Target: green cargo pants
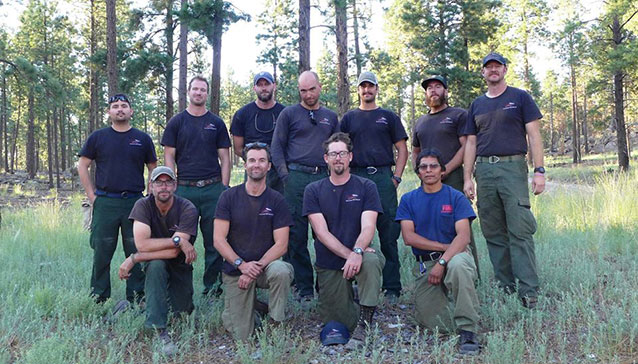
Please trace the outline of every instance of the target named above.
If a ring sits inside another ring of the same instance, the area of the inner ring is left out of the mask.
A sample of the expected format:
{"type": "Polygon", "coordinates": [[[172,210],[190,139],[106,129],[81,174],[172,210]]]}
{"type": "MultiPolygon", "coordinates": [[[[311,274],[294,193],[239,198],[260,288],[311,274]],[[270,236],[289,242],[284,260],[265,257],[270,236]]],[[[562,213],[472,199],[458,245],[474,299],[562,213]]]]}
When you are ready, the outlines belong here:
{"type": "MultiPolygon", "coordinates": [[[[356,327],[359,317],[359,307],[354,301],[354,294],[351,280],[343,279],[343,271],[326,269],[315,267],[317,271],[317,277],[319,289],[318,313],[322,322],[326,323],[333,320],[343,323],[352,332],[356,327]]],[[[358,282],[359,301],[361,305],[374,307],[379,304],[379,295],[382,282],[382,270],[386,259],[379,253],[364,252],[360,272],[353,278],[358,282]]]]}
{"type": "Polygon", "coordinates": [[[254,332],[255,314],[254,305],[257,288],[269,289],[269,316],[275,321],[281,322],[285,320],[286,306],[290,291],[290,287],[294,274],[292,265],[280,260],[275,260],[268,265],[260,276],[245,289],[238,288],[239,276],[222,275],[225,295],[225,304],[222,316],[224,327],[238,340],[246,340],[254,332]]]}
{"type": "Polygon", "coordinates": [[[207,294],[216,286],[221,286],[221,269],[223,260],[221,256],[213,246],[213,223],[217,202],[224,189],[221,181],[202,187],[179,185],[177,189],[176,194],[191,201],[197,209],[200,219],[200,226],[205,252],[204,273],[203,277],[204,289],[203,294],[207,294]]]}
{"type": "MultiPolygon", "coordinates": [[[[91,225],[90,246],[94,250],[93,261],[93,267],[91,279],[91,294],[100,302],[107,300],[111,294],[110,271],[110,264],[117,246],[118,238],[118,233],[121,229],[121,234],[124,252],[126,257],[137,252],[133,237],[133,224],[128,218],[131,210],[139,197],[126,199],[97,196],[93,204],[93,217],[91,225]]],[[[131,271],[131,276],[126,282],[126,299],[132,303],[136,296],[140,300],[144,295],[144,274],[137,264],[131,271]]]]}
{"type": "Polygon", "coordinates": [[[488,250],[495,274],[496,279],[503,288],[514,291],[518,280],[518,293],[520,297],[536,297],[539,284],[536,265],[533,235],[536,230],[536,221],[530,209],[530,202],[528,188],[528,170],[526,161],[523,159],[518,161],[500,162],[491,164],[486,162],[476,164],[476,175],[478,200],[477,204],[482,232],[487,242],[488,250]]]}
{"type": "Polygon", "coordinates": [[[192,265],[184,263],[183,256],[175,259],[165,260],[154,260],[142,263],[146,276],[145,288],[146,290],[146,312],[147,318],[145,324],[146,328],[152,328],[161,329],[166,328],[168,314],[169,310],[176,314],[184,313],[189,314],[193,311],[194,307],[192,297],[193,296],[192,265]]]}
{"type": "Polygon", "coordinates": [[[428,274],[437,261],[423,262],[427,270],[423,275],[419,273],[418,263],[415,295],[415,317],[418,323],[428,329],[433,330],[438,327],[439,332],[452,333],[456,332],[455,328],[477,333],[477,329],[479,305],[474,282],[477,277],[473,258],[470,253],[466,251],[455,255],[448,263],[442,284],[432,285],[428,283],[428,274]],[[451,295],[452,303],[448,298],[448,291],[451,295]]]}

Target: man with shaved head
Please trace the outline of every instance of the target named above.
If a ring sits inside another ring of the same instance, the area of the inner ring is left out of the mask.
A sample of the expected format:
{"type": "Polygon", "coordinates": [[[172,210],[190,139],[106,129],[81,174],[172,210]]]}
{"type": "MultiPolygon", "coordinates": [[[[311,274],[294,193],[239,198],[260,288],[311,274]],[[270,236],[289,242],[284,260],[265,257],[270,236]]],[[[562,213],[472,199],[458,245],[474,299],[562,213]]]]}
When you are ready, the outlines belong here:
{"type": "Polygon", "coordinates": [[[294,267],[296,288],[301,302],[309,302],[314,297],[313,280],[313,271],[308,249],[308,219],[302,216],[302,208],[304,189],[310,183],[326,177],[327,173],[326,165],[324,160],[322,143],[338,130],[338,119],[336,113],[320,105],[321,84],[317,74],[312,71],[305,71],[299,76],[298,85],[301,103],[284,108],[278,117],[272,141],[272,161],[280,177],[284,183],[284,195],[291,211],[293,218],[294,225],[290,230],[289,248],[286,258],[294,267]]]}

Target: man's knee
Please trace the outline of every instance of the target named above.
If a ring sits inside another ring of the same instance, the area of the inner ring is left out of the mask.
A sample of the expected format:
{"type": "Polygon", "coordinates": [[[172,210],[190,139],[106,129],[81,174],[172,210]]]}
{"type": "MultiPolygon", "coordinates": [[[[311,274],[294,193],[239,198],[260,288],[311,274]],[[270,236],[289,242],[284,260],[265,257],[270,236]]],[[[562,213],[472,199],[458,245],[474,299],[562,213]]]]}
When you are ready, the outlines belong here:
{"type": "Polygon", "coordinates": [[[447,275],[453,278],[459,278],[461,277],[473,280],[476,274],[476,267],[473,258],[469,252],[463,252],[455,255],[447,264],[447,275]]]}
{"type": "Polygon", "coordinates": [[[269,281],[274,282],[289,282],[292,280],[293,270],[292,266],[288,263],[284,262],[280,260],[277,260],[270,263],[267,268],[267,277],[269,281]]]}
{"type": "Polygon", "coordinates": [[[167,269],[166,262],[163,260],[152,260],[147,263],[145,270],[146,277],[151,279],[157,277],[167,274],[167,269]]]}

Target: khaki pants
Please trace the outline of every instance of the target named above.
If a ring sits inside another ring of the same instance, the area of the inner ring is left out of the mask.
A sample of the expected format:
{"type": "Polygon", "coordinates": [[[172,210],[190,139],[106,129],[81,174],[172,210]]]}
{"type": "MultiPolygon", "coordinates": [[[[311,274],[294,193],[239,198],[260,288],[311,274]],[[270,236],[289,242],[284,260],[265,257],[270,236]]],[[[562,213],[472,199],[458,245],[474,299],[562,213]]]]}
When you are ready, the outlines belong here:
{"type": "Polygon", "coordinates": [[[290,287],[294,274],[292,265],[280,260],[275,260],[269,264],[258,278],[249,285],[245,290],[238,287],[239,276],[222,275],[225,295],[225,306],[221,317],[226,330],[233,334],[237,340],[247,340],[253,331],[255,319],[254,302],[257,288],[264,288],[269,289],[269,316],[276,321],[284,321],[286,305],[290,291],[290,287]]]}
{"type": "Polygon", "coordinates": [[[427,268],[427,272],[416,279],[415,301],[415,317],[418,323],[428,329],[433,330],[438,327],[439,332],[455,333],[454,328],[473,332],[477,332],[478,313],[479,305],[474,283],[477,276],[473,258],[470,253],[466,251],[456,255],[448,262],[443,282],[439,285],[432,285],[428,283],[428,274],[437,261],[430,261],[424,263],[427,268]],[[452,295],[453,305],[448,298],[448,291],[452,295]]]}
{"type": "MultiPolygon", "coordinates": [[[[325,323],[334,320],[343,323],[352,332],[355,328],[357,324],[359,316],[359,307],[354,301],[354,297],[352,285],[352,280],[347,280],[343,278],[343,271],[337,270],[324,269],[316,267],[319,292],[318,312],[321,320],[325,323]]],[[[368,306],[377,306],[379,302],[379,294],[381,289],[382,279],[382,271],[385,261],[384,257],[378,253],[364,252],[363,259],[360,271],[354,278],[358,283],[358,290],[361,305],[368,306]]]]}

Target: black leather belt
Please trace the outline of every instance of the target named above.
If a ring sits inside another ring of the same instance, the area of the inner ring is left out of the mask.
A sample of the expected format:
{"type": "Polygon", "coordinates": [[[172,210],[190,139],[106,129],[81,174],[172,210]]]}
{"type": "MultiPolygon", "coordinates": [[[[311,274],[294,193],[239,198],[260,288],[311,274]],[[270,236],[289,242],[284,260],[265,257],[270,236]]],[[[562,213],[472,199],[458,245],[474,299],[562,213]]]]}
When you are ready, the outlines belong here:
{"type": "Polygon", "coordinates": [[[500,156],[496,156],[492,155],[494,156],[477,156],[476,161],[478,163],[488,163],[493,164],[501,162],[508,162],[525,160],[526,159],[526,155],[514,155],[500,156]]]}
{"type": "Polygon", "coordinates": [[[391,171],[391,167],[389,166],[369,166],[365,167],[354,167],[351,169],[355,172],[363,172],[369,175],[373,175],[379,172],[384,171],[391,171]]]}
{"type": "Polygon", "coordinates": [[[214,177],[210,179],[200,180],[178,180],[179,185],[195,187],[203,187],[221,181],[221,177],[214,177]]]}
{"type": "Polygon", "coordinates": [[[103,196],[111,198],[127,199],[130,198],[138,198],[143,196],[142,192],[122,191],[124,192],[109,192],[97,189],[94,193],[98,196],[103,196]]]}
{"type": "Polygon", "coordinates": [[[430,253],[425,255],[421,255],[415,256],[415,257],[418,263],[419,262],[437,261],[442,257],[443,253],[444,252],[432,252],[430,253]]]}
{"type": "Polygon", "coordinates": [[[296,163],[292,163],[288,164],[288,169],[302,172],[310,174],[328,173],[326,167],[312,166],[308,166],[296,163]]]}

